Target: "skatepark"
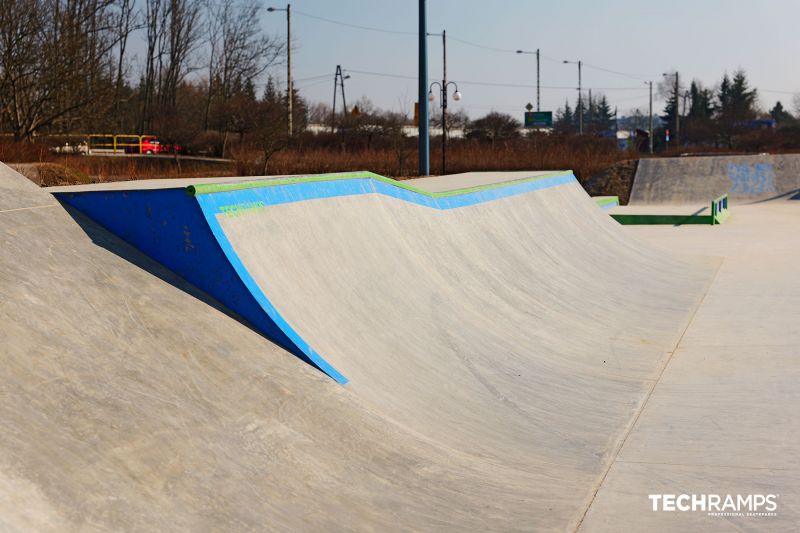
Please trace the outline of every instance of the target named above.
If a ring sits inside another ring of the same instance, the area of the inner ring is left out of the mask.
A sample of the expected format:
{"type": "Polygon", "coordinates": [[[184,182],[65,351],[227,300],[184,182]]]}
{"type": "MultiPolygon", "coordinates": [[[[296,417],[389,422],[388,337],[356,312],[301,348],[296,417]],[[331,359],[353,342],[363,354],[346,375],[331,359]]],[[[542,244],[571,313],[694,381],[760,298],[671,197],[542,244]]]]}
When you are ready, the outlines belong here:
{"type": "Polygon", "coordinates": [[[703,158],[641,161],[629,205],[602,210],[569,171],[459,174],[397,182],[368,172],[312,176],[139,181],[40,189],[6,166],[0,167],[0,310],[2,418],[7,429],[0,438],[0,527],[14,531],[200,530],[551,531],[786,531],[800,521],[800,425],[797,421],[800,329],[798,172],[791,156],[755,156],[742,160],[703,158]],[[649,494],[768,494],[778,495],[775,516],[710,516],[705,512],[652,511],[649,494]],[[608,212],[702,205],[727,192],[731,211],[724,224],[622,226],[608,212]]]}

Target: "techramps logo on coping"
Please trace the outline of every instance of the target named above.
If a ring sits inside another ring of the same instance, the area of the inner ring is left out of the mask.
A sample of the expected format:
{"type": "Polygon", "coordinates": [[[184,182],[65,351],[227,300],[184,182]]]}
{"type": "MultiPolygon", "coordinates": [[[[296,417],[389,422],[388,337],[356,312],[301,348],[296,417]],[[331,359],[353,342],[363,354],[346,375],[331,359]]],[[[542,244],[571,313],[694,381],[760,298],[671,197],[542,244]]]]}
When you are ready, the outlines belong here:
{"type": "Polygon", "coordinates": [[[681,493],[683,494],[648,494],[652,512],[674,512],[678,513],[695,512],[705,513],[712,517],[736,517],[753,518],[774,517],[778,515],[778,508],[779,494],[715,494],[693,494],[681,493]]]}

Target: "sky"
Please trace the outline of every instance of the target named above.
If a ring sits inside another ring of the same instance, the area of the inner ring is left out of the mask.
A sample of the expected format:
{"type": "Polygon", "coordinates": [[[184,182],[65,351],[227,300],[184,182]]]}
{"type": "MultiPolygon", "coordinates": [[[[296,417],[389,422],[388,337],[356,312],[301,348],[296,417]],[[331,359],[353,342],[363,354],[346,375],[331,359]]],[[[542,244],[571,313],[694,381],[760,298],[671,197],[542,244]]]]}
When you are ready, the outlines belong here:
{"type": "MultiPolygon", "coordinates": [[[[573,107],[577,94],[577,65],[562,64],[562,60],[583,61],[583,90],[603,93],[622,116],[637,106],[646,113],[648,102],[647,80],[662,81],[664,72],[678,70],[682,81],[696,79],[711,87],[725,74],[744,68],[753,86],[759,89],[760,105],[767,110],[778,100],[791,109],[794,93],[800,93],[800,31],[800,0],[676,0],[656,2],[651,0],[427,0],[428,32],[447,31],[448,79],[457,82],[463,97],[460,102],[449,101],[449,111],[464,109],[473,119],[494,110],[521,116],[528,101],[536,105],[536,56],[515,54],[516,49],[541,50],[541,110],[554,111],[568,99],[573,107]],[[487,84],[524,86],[510,87],[479,85],[487,84]]],[[[335,67],[340,64],[351,77],[344,82],[349,107],[363,96],[379,108],[411,114],[417,94],[418,45],[418,0],[296,0],[292,1],[293,69],[296,87],[309,102],[332,102],[335,67]],[[396,32],[390,33],[348,27],[320,19],[396,32]]],[[[429,82],[442,79],[442,37],[428,37],[429,82]]],[[[267,34],[286,37],[285,12],[263,13],[263,28],[267,34]]],[[[286,83],[285,66],[272,70],[279,82],[286,83]]],[[[663,110],[663,98],[656,96],[655,113],[663,110]]],[[[265,6],[286,7],[266,0],[265,6]]]]}

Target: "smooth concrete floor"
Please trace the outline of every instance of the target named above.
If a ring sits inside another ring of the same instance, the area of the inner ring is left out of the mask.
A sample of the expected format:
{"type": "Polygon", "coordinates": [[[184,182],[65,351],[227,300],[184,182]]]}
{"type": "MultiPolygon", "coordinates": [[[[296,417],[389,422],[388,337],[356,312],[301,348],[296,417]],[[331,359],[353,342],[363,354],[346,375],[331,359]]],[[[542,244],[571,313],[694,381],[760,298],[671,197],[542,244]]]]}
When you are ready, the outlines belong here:
{"type": "Polygon", "coordinates": [[[625,226],[625,231],[666,250],[693,255],[712,255],[724,258],[719,271],[607,475],[582,524],[581,531],[796,531],[800,525],[800,310],[800,201],[783,200],[733,207],[728,222],[720,226],[625,226]],[[778,494],[776,517],[718,517],[699,512],[653,512],[648,494],[778,494]]]}

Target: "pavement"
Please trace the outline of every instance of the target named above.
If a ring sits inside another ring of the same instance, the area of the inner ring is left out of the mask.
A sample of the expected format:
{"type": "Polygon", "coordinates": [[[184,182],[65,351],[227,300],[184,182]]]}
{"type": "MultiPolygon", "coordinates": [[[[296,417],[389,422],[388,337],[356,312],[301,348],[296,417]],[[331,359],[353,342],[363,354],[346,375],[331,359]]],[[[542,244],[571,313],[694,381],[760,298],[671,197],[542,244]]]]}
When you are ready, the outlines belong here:
{"type": "MultiPolygon", "coordinates": [[[[251,321],[142,253],[144,239],[120,230],[138,249],[4,167],[0,171],[0,338],[5,339],[0,368],[0,420],[9,431],[0,433],[0,529],[51,531],[168,530],[594,531],[599,530],[787,530],[800,520],[796,406],[798,319],[796,207],[789,201],[741,207],[724,227],[621,227],[596,206],[573,179],[535,189],[539,175],[442,177],[427,187],[436,192],[504,183],[437,204],[357,183],[352,194],[300,195],[297,184],[212,193],[205,200],[285,194],[285,201],[212,218],[252,281],[250,290],[263,296],[299,339],[349,379],[345,386],[275,343],[251,321]],[[651,511],[648,494],[659,491],[781,491],[778,516],[749,519],[651,511]]],[[[166,221],[145,208],[123,219],[132,225],[166,221]]],[[[182,182],[139,191],[154,197],[187,185],[182,182]]],[[[105,192],[131,199],[141,183],[105,192]]]]}
{"type": "Polygon", "coordinates": [[[720,268],[602,484],[580,530],[585,531],[619,531],[622,523],[628,531],[791,531],[800,521],[800,425],[795,414],[799,411],[800,347],[800,255],[797,232],[800,221],[800,201],[787,199],[732,208],[729,220],[721,226],[625,226],[626,233],[673,253],[722,257],[720,268]],[[776,516],[709,516],[704,512],[651,511],[651,502],[642,498],[648,494],[731,495],[775,494],[776,516]]]}

